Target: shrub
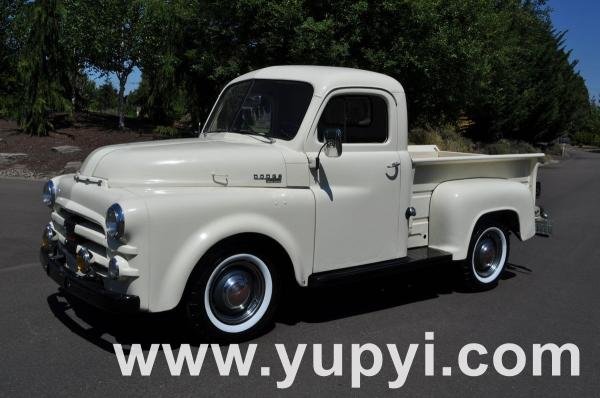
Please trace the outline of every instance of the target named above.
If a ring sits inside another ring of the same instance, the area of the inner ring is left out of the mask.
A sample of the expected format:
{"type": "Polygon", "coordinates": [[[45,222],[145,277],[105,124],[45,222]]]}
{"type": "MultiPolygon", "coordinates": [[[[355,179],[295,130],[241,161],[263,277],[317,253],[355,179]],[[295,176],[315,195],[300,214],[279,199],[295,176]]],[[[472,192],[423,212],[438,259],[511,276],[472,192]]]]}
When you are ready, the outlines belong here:
{"type": "Polygon", "coordinates": [[[436,145],[439,147],[443,146],[444,144],[443,140],[440,134],[434,130],[417,128],[409,131],[409,143],[415,145],[436,145]]]}
{"type": "Polygon", "coordinates": [[[578,132],[574,134],[573,140],[575,144],[579,145],[600,146],[600,135],[594,133],[586,132],[578,132]]]}
{"type": "Polygon", "coordinates": [[[443,150],[457,152],[470,152],[474,151],[475,144],[469,139],[465,137],[458,131],[453,126],[448,126],[441,129],[440,134],[444,143],[442,147],[443,150]]]}
{"type": "Polygon", "coordinates": [[[528,143],[521,141],[513,141],[502,139],[494,143],[483,146],[482,151],[487,154],[499,154],[522,153],[533,153],[540,151],[528,143]]]}
{"type": "Polygon", "coordinates": [[[554,143],[543,150],[543,152],[547,155],[562,156],[563,154],[563,145],[562,145],[558,143],[554,143]]]}
{"type": "Polygon", "coordinates": [[[418,145],[436,145],[440,150],[458,152],[472,152],[474,148],[474,145],[472,141],[465,137],[452,126],[447,126],[437,130],[431,129],[424,129],[420,128],[414,129],[409,132],[409,140],[411,144],[418,145]]]}
{"type": "Polygon", "coordinates": [[[172,138],[176,138],[180,136],[179,130],[174,127],[168,126],[156,126],[154,130],[153,129],[153,133],[164,139],[172,138]]]}

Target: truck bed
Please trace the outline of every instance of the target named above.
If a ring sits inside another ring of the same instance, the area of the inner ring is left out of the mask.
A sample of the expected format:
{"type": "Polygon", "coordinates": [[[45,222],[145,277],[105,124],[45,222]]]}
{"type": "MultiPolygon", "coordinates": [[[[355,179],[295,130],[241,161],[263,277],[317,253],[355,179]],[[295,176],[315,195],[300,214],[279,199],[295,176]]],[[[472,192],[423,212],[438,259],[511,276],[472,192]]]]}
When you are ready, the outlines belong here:
{"type": "Polygon", "coordinates": [[[538,163],[545,155],[542,153],[522,154],[494,155],[441,151],[434,145],[409,145],[408,149],[413,165],[413,183],[411,205],[417,210],[417,215],[412,220],[409,232],[408,248],[426,246],[428,242],[429,207],[432,193],[436,186],[446,181],[475,178],[496,178],[513,180],[527,185],[534,196],[538,163]]]}

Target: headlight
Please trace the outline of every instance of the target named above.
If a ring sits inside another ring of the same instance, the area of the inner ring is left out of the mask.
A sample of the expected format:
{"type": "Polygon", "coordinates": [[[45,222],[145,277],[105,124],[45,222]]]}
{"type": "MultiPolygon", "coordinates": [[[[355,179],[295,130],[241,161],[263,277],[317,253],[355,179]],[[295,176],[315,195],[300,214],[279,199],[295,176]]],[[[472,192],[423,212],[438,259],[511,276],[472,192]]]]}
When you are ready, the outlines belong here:
{"type": "Polygon", "coordinates": [[[49,207],[51,207],[54,205],[56,197],[56,189],[54,184],[52,180],[50,180],[44,185],[43,189],[42,198],[43,203],[49,207]]]}
{"type": "Polygon", "coordinates": [[[116,204],[111,205],[107,211],[105,225],[106,223],[106,229],[107,237],[114,239],[121,239],[124,235],[124,214],[122,209],[120,205],[115,203],[116,204]]]}

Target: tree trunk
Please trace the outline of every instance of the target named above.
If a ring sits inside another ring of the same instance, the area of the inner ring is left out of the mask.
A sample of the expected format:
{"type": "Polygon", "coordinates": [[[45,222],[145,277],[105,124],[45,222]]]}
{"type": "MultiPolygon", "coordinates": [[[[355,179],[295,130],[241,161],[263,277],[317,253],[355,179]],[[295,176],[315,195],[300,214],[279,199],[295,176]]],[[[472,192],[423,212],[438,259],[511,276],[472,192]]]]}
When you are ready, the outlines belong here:
{"type": "Polygon", "coordinates": [[[122,75],[118,75],[119,82],[118,103],[118,115],[119,119],[118,126],[121,131],[125,128],[124,121],[124,95],[126,82],[128,74],[124,74],[122,75]]]}

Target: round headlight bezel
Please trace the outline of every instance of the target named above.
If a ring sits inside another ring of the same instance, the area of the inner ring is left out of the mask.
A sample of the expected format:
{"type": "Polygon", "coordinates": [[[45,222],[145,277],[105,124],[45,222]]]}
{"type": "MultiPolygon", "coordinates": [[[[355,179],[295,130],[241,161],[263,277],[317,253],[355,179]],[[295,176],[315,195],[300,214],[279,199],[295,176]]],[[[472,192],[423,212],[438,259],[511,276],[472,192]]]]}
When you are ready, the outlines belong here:
{"type": "Polygon", "coordinates": [[[48,180],[44,186],[43,188],[42,197],[42,202],[51,209],[53,207],[56,199],[56,187],[53,181],[52,180],[48,180]]]}
{"type": "Polygon", "coordinates": [[[105,222],[106,232],[107,238],[114,239],[121,239],[124,235],[124,213],[121,207],[117,202],[108,208],[106,215],[105,222]]]}

